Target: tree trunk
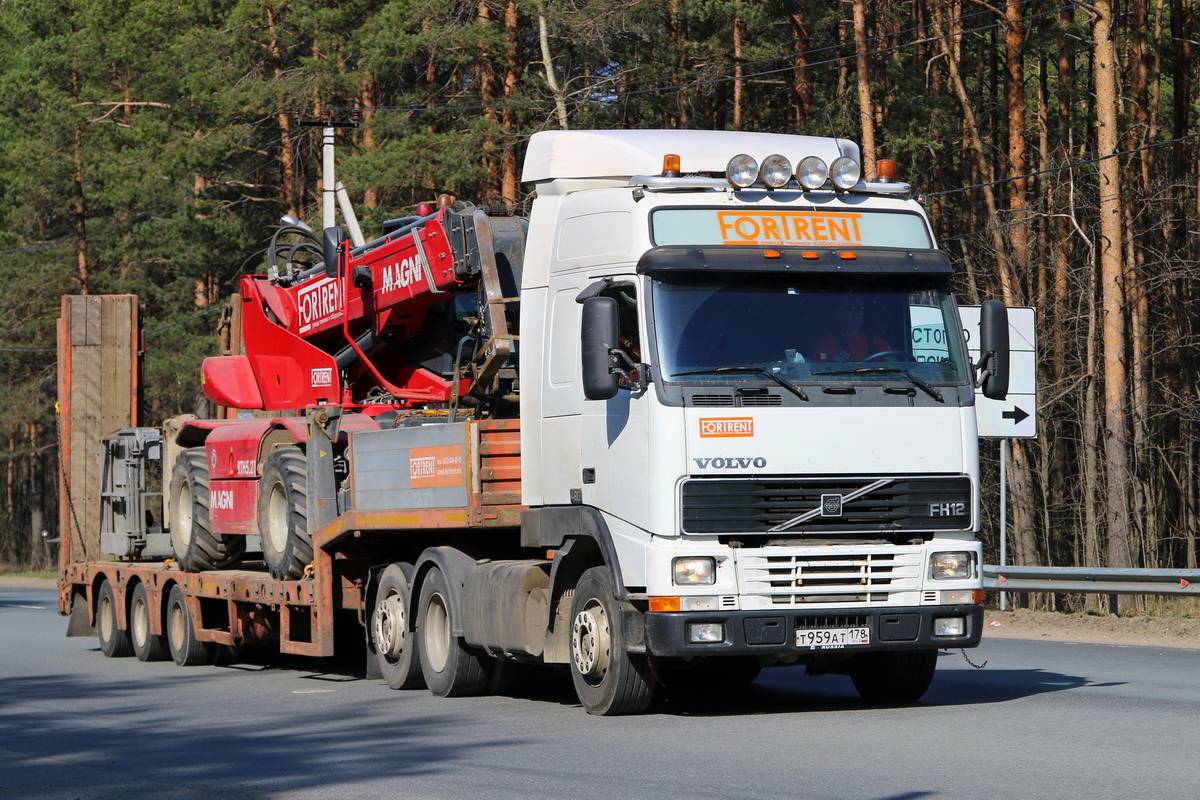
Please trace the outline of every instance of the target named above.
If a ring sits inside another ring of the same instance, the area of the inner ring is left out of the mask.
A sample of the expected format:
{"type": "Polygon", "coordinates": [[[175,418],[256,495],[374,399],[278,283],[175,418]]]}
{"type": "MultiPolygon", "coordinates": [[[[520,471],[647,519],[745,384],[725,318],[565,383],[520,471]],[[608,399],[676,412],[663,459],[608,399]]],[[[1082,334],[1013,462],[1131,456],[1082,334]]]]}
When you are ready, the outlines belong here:
{"type": "Polygon", "coordinates": [[[875,113],[872,101],[866,46],[867,39],[864,0],[852,0],[853,26],[855,45],[858,94],[864,179],[874,179],[876,173],[875,113]]]}
{"type": "Polygon", "coordinates": [[[1098,0],[1093,6],[1093,41],[1095,64],[1094,72],[1098,153],[1103,160],[1099,162],[1099,245],[1102,315],[1105,447],[1107,465],[1106,498],[1108,536],[1107,551],[1109,567],[1127,567],[1132,565],[1131,522],[1129,498],[1130,474],[1128,453],[1129,435],[1126,358],[1126,331],[1124,312],[1127,287],[1123,249],[1123,224],[1120,199],[1120,163],[1110,156],[1118,151],[1117,102],[1117,56],[1112,25],[1112,6],[1110,0],[1098,0]]]}

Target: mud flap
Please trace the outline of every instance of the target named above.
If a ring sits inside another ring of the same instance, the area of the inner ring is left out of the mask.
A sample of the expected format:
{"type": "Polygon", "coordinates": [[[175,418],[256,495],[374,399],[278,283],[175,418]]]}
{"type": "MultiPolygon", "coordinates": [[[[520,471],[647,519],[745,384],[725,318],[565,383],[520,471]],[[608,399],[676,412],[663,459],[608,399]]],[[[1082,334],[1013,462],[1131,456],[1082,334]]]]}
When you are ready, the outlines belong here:
{"type": "Polygon", "coordinates": [[[85,594],[76,592],[72,599],[72,606],[66,634],[67,637],[94,637],[98,635],[94,626],[90,623],[87,603],[85,594]]]}

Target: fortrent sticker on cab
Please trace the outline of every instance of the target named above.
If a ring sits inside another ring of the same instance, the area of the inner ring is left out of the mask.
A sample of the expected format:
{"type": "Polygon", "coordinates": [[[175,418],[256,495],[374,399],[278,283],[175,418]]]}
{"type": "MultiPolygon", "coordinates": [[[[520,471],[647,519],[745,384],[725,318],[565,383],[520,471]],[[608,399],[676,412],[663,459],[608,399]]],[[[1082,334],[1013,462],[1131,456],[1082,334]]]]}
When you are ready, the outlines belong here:
{"type": "Polygon", "coordinates": [[[740,418],[700,418],[700,438],[707,438],[754,437],[754,421],[752,417],[742,417],[740,418]]]}

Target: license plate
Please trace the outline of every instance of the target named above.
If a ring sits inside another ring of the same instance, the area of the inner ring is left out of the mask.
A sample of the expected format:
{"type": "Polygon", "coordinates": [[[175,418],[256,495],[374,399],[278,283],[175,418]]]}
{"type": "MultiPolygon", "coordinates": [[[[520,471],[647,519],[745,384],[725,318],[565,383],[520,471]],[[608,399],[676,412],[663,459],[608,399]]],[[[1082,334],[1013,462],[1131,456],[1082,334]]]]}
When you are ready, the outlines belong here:
{"type": "Polygon", "coordinates": [[[796,634],[796,643],[798,647],[816,649],[839,649],[847,647],[869,645],[870,641],[869,629],[865,627],[853,628],[807,629],[797,629],[796,634]]]}

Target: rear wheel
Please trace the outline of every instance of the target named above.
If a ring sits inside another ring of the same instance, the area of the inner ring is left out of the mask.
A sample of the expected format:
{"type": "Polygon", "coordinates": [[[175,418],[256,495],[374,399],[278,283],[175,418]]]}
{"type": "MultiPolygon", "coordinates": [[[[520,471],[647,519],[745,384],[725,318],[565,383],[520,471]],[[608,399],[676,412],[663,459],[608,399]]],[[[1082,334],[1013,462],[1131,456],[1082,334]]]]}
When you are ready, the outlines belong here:
{"type": "Polygon", "coordinates": [[[140,661],[164,661],[168,656],[164,635],[150,634],[150,620],[154,612],[150,606],[147,589],[144,584],[138,583],[133,592],[129,610],[129,631],[133,652],[140,661]]]}
{"type": "Polygon", "coordinates": [[[177,457],[172,476],[170,490],[172,502],[171,507],[170,534],[175,559],[182,570],[192,572],[225,568],[240,562],[246,550],[246,538],[240,535],[212,533],[209,510],[209,475],[204,447],[186,449],[177,457]]]}
{"type": "Polygon", "coordinates": [[[397,564],[388,565],[381,574],[371,618],[370,630],[376,662],[384,679],[391,689],[416,689],[424,685],[412,622],[411,579],[413,568],[410,564],[397,564]]]}
{"type": "Polygon", "coordinates": [[[169,596],[166,615],[167,641],[172,658],[178,666],[193,666],[212,662],[216,654],[215,645],[210,642],[202,642],[196,639],[194,622],[189,611],[182,589],[177,585],[172,588],[169,596]]]}
{"type": "Polygon", "coordinates": [[[439,696],[468,696],[481,694],[487,685],[493,662],[487,654],[468,646],[461,637],[452,634],[456,626],[453,616],[449,585],[440,568],[433,567],[425,577],[420,590],[418,629],[418,653],[423,677],[427,686],[432,693],[439,696]]]}
{"type": "Polygon", "coordinates": [[[108,580],[104,580],[100,586],[96,606],[96,627],[102,653],[109,658],[130,656],[134,653],[128,631],[118,628],[117,609],[114,590],[108,580]]]}
{"type": "Polygon", "coordinates": [[[313,560],[313,544],[308,528],[306,495],[307,467],[303,453],[296,446],[275,450],[264,463],[258,505],[258,515],[264,560],[274,578],[289,580],[302,577],[305,569],[313,560]]]}
{"type": "Polygon", "coordinates": [[[920,699],[928,690],[936,669],[937,650],[898,650],[866,653],[859,654],[851,671],[851,678],[856,689],[863,698],[871,702],[891,704],[910,703],[920,699]]]}
{"type": "Polygon", "coordinates": [[[608,569],[596,566],[584,572],[577,584],[572,603],[571,654],[571,674],[578,698],[589,713],[599,715],[635,714],[645,710],[653,698],[655,685],[646,654],[626,652],[621,614],[608,569]]]}

